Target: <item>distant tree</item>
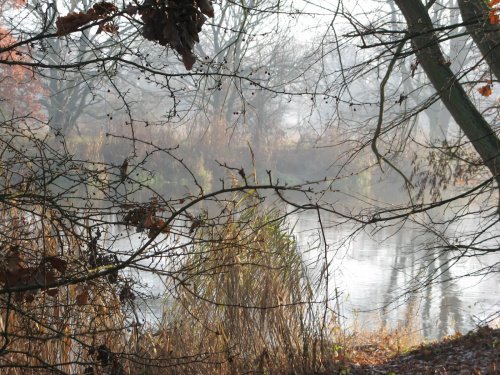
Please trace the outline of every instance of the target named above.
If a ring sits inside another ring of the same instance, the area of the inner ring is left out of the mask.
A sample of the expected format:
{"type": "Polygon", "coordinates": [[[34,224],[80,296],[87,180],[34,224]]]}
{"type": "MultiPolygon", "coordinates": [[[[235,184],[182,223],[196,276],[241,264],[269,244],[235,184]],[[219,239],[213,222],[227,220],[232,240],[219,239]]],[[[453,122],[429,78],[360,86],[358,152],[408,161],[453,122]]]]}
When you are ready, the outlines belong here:
{"type": "MultiPolygon", "coordinates": [[[[27,114],[31,114],[37,116],[41,115],[41,107],[39,100],[43,90],[42,81],[35,72],[34,68],[22,66],[22,62],[31,62],[30,49],[27,45],[0,53],[0,59],[4,62],[0,67],[1,86],[0,84],[0,99],[2,103],[2,115],[4,119],[13,116],[23,116],[27,114]]],[[[0,24],[0,48],[5,48],[18,42],[17,36],[7,27],[10,25],[0,24]]],[[[20,1],[11,1],[3,0],[0,4],[0,13],[14,11],[24,6],[24,2],[20,1]]]]}

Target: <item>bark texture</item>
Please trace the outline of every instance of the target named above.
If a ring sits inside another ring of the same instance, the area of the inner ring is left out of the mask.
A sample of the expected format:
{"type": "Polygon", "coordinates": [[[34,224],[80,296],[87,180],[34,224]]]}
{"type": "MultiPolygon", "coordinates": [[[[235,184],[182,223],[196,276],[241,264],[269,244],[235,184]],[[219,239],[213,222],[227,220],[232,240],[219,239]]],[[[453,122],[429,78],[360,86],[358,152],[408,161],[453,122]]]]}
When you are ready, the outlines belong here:
{"type": "Polygon", "coordinates": [[[468,138],[496,180],[500,185],[500,140],[488,123],[474,105],[450,68],[440,49],[436,36],[433,31],[433,24],[421,0],[395,0],[395,2],[404,15],[412,41],[413,48],[416,52],[417,57],[426,74],[437,91],[446,107],[464,133],[468,138]]]}
{"type": "Polygon", "coordinates": [[[500,81],[500,25],[493,25],[490,21],[489,16],[490,12],[490,8],[484,0],[459,0],[458,2],[463,21],[466,23],[466,27],[468,32],[471,36],[484,57],[496,79],[500,81]]]}

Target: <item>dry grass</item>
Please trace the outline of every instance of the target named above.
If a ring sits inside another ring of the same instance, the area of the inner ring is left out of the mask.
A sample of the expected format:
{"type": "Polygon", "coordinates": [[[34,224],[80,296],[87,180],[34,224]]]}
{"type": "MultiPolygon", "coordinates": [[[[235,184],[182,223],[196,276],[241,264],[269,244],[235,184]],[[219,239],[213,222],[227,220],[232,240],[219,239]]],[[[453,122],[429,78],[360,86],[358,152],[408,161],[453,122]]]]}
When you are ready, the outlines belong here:
{"type": "MultiPolygon", "coordinates": [[[[278,210],[261,211],[254,196],[239,196],[229,203],[235,207],[222,223],[200,227],[195,236],[196,241],[185,248],[185,252],[168,282],[174,303],[165,306],[163,321],[157,326],[139,326],[127,306],[128,302],[119,297],[124,285],[110,277],[83,284],[65,286],[55,290],[17,293],[0,297],[0,370],[2,374],[56,373],[65,374],[250,374],[295,374],[330,373],[344,368],[359,357],[359,348],[377,345],[396,352],[410,344],[406,334],[410,329],[391,332],[385,329],[363,334],[342,331],[335,317],[323,302],[316,300],[317,293],[302,260],[302,256],[285,216],[278,210]]],[[[8,266],[9,246],[19,246],[24,269],[37,267],[48,256],[67,261],[66,276],[88,273],[91,237],[68,225],[54,212],[48,212],[45,207],[33,205],[26,211],[4,207],[2,214],[3,231],[0,236],[3,267],[8,266]]],[[[52,274],[61,277],[59,271],[51,270],[52,274]]]]}
{"type": "Polygon", "coordinates": [[[156,335],[150,337],[157,359],[175,366],[170,373],[196,374],[205,373],[237,374],[250,373],[307,373],[321,368],[327,349],[327,341],[320,338],[331,336],[326,332],[321,332],[318,325],[320,310],[313,300],[314,294],[301,260],[301,255],[293,238],[284,226],[285,220],[276,213],[257,213],[255,209],[250,209],[236,220],[232,216],[224,226],[208,228],[199,233],[200,242],[188,249],[179,271],[180,279],[175,288],[175,303],[164,313],[164,320],[156,335]]]}
{"type": "MultiPolygon", "coordinates": [[[[324,304],[316,302],[314,288],[303,265],[301,254],[284,217],[278,211],[264,212],[250,206],[236,218],[231,215],[224,225],[207,227],[198,233],[197,243],[186,248],[186,254],[175,273],[177,277],[170,281],[174,291],[175,303],[165,306],[164,319],[159,326],[138,327],[127,314],[117,284],[107,279],[86,284],[62,287],[52,296],[45,290],[34,295],[23,293],[0,299],[0,326],[5,346],[0,359],[2,374],[52,373],[125,374],[298,374],[327,373],[347,368],[357,361],[368,361],[367,353],[384,350],[386,358],[418,343],[410,325],[391,330],[384,327],[368,332],[356,327],[347,331],[341,329],[332,314],[324,314],[324,304]]],[[[24,264],[37,265],[43,256],[63,256],[67,259],[80,259],[87,249],[67,227],[65,232],[49,218],[33,222],[21,241],[19,226],[12,225],[10,231],[4,228],[2,242],[21,246],[24,264]]],[[[3,211],[4,223],[28,222],[25,212],[12,209],[3,211]]],[[[82,262],[68,263],[68,273],[77,273],[82,262]]]]}
{"type": "Polygon", "coordinates": [[[179,280],[175,280],[174,304],[166,307],[162,324],[143,336],[141,356],[154,353],[155,365],[159,367],[153,371],[142,368],[146,373],[185,374],[294,374],[335,373],[347,368],[360,358],[361,350],[369,348],[383,348],[386,359],[420,342],[420,337],[414,331],[412,322],[392,330],[386,327],[370,331],[356,327],[348,330],[341,329],[330,309],[325,315],[325,304],[317,301],[315,290],[302,261],[302,257],[286,220],[278,211],[262,212],[251,208],[236,218],[231,216],[225,225],[207,228],[199,233],[199,243],[186,249],[187,254],[179,269],[179,280]]]}
{"type": "Polygon", "coordinates": [[[80,373],[95,360],[96,354],[92,354],[94,348],[104,345],[112,352],[121,352],[124,345],[123,327],[126,325],[116,287],[106,280],[45,290],[42,286],[65,274],[77,274],[84,271],[85,265],[83,255],[86,247],[71,228],[59,226],[54,218],[55,213],[48,213],[40,206],[31,206],[28,212],[13,208],[2,210],[2,229],[0,234],[2,262],[2,281],[14,287],[39,283],[42,288],[39,292],[29,291],[3,295],[0,299],[0,345],[1,349],[0,368],[2,374],[51,373],[80,373]],[[54,269],[52,265],[43,261],[50,257],[66,263],[64,272],[54,269]],[[19,257],[14,256],[13,247],[19,250],[19,257]],[[25,275],[23,279],[17,278],[16,273],[25,275]]]}

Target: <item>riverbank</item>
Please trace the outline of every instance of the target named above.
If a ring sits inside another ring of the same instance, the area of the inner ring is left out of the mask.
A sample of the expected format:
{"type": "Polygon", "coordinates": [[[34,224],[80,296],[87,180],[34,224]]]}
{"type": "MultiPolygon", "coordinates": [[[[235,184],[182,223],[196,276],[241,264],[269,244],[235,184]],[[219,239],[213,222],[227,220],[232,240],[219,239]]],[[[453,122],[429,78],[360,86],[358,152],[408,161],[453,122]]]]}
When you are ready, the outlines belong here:
{"type": "Polygon", "coordinates": [[[448,336],[440,341],[425,343],[405,349],[390,347],[384,338],[377,344],[362,345],[343,356],[339,355],[336,361],[340,371],[334,372],[327,372],[323,374],[358,374],[362,375],[383,374],[408,375],[422,374],[471,374],[475,375],[500,374],[500,329],[494,329],[487,327],[483,327],[463,335],[458,333],[452,336],[448,336]]]}

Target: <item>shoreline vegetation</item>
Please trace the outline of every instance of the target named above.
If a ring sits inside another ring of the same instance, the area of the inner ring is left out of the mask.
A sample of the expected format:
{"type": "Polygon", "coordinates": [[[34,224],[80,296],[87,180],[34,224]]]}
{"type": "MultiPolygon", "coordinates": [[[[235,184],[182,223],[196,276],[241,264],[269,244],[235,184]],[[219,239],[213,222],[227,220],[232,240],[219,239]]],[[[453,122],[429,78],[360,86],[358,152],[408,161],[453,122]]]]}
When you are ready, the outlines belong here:
{"type": "MultiPolygon", "coordinates": [[[[333,307],[337,302],[325,294],[325,276],[308,272],[286,214],[278,208],[264,210],[259,207],[260,196],[239,191],[227,202],[225,213],[216,225],[204,225],[204,217],[199,217],[193,242],[158,252],[153,246],[143,260],[155,262],[158,256],[171,257],[171,268],[154,271],[164,279],[166,299],[174,303],[164,304],[162,320],[141,323],[136,297],[141,295],[140,282],[118,272],[86,284],[47,289],[40,293],[18,292],[1,299],[0,327],[5,327],[0,359],[1,374],[47,373],[99,375],[156,374],[393,374],[439,373],[454,360],[456,349],[464,355],[463,366],[473,372],[447,372],[477,374],[490,373],[496,364],[498,331],[485,328],[464,336],[457,335],[436,344],[423,344],[410,321],[406,327],[368,331],[356,328],[342,329],[333,307]],[[423,372],[414,372],[419,365],[423,372]]],[[[15,249],[11,247],[2,260],[2,283],[30,283],[31,278],[55,278],[59,273],[86,272],[77,268],[94,262],[96,266],[117,256],[113,247],[102,247],[97,240],[79,243],[75,235],[78,231],[76,227],[64,234],[68,245],[64,256],[58,252],[61,233],[53,230],[49,236],[45,226],[54,224],[48,215],[40,223],[31,225],[31,234],[18,232],[24,226],[11,226],[9,238],[22,238],[15,249]],[[46,257],[39,261],[37,250],[44,247],[46,257]],[[74,264],[70,259],[81,259],[74,264]]],[[[3,212],[4,223],[30,221],[22,211],[14,208],[3,212]]]]}
{"type": "MultiPolygon", "coordinates": [[[[243,169],[248,174],[255,165],[257,181],[266,182],[271,178],[291,186],[315,182],[315,185],[334,190],[342,202],[356,201],[358,196],[396,201],[405,195],[399,189],[388,186],[400,177],[395,173],[391,173],[385,179],[384,188],[380,188],[380,171],[366,167],[374,164],[376,160],[372,154],[366,150],[359,153],[355,161],[351,162],[348,173],[343,170],[348,160],[349,147],[341,141],[343,136],[333,129],[326,131],[320,141],[315,140],[314,132],[302,132],[300,138],[292,133],[280,137],[269,135],[258,144],[250,143],[251,137],[247,134],[223,129],[230,128],[228,124],[216,122],[185,134],[180,130],[152,126],[136,129],[133,135],[129,134],[126,129],[112,127],[107,134],[91,123],[83,126],[86,130],[80,134],[72,133],[65,138],[71,152],[82,159],[92,155],[93,160],[101,165],[101,169],[120,166],[125,161],[145,169],[133,177],[160,195],[175,196],[186,194],[188,190],[197,188],[193,181],[193,176],[206,191],[220,188],[222,180],[230,179],[231,169],[243,169]],[[143,141],[135,146],[134,157],[131,157],[129,144],[132,136],[143,141]],[[356,185],[356,195],[352,196],[341,192],[349,188],[356,185]],[[337,175],[333,180],[327,180],[325,170],[330,175],[337,175]],[[145,172],[154,170],[154,176],[145,172]],[[189,166],[189,170],[181,165],[178,160],[185,166],[189,166]],[[147,163],[141,162],[147,157],[147,163]]],[[[149,199],[148,192],[143,190],[134,196],[142,199],[149,199]]]]}

